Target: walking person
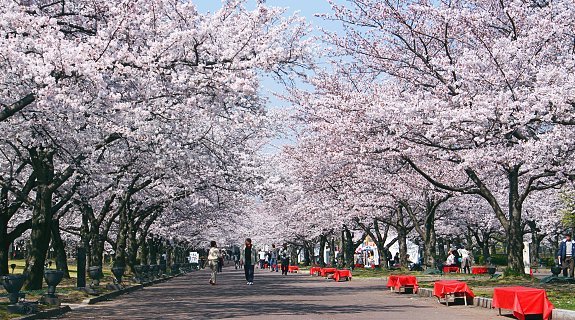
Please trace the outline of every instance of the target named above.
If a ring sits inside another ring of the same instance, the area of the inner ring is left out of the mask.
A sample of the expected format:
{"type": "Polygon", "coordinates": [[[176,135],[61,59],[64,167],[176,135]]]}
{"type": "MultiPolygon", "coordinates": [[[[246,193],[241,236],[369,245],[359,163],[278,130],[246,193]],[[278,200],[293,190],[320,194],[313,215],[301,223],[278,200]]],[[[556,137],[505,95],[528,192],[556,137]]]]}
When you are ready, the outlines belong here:
{"type": "Polygon", "coordinates": [[[217,268],[217,272],[220,273],[223,271],[224,259],[224,250],[219,250],[218,259],[217,268]]]}
{"type": "Polygon", "coordinates": [[[281,263],[282,275],[286,275],[288,274],[289,266],[290,255],[287,247],[287,243],[284,243],[282,248],[281,248],[279,252],[279,256],[281,260],[281,263]]]}
{"type": "Polygon", "coordinates": [[[267,253],[262,249],[261,249],[258,254],[259,260],[259,267],[260,269],[264,269],[265,265],[266,257],[267,253]]]}
{"type": "Polygon", "coordinates": [[[575,265],[574,261],[575,241],[573,241],[570,234],[566,234],[564,240],[560,243],[559,250],[558,255],[557,253],[558,258],[558,262],[561,266],[563,270],[563,276],[565,277],[569,276],[570,278],[574,278],[574,269],[575,265]]]}
{"type": "Polygon", "coordinates": [[[270,262],[271,268],[271,272],[275,271],[277,272],[279,271],[278,264],[278,250],[275,245],[276,244],[272,244],[272,248],[270,254],[271,255],[270,262]]]}
{"type": "Polygon", "coordinates": [[[248,285],[253,285],[254,275],[254,271],[255,263],[259,262],[257,261],[257,251],[253,248],[251,239],[247,238],[243,249],[241,252],[241,260],[243,264],[244,268],[245,277],[248,285]]]}
{"type": "Polygon", "coordinates": [[[209,249],[207,261],[211,272],[210,284],[212,285],[216,285],[216,279],[218,264],[218,258],[220,253],[218,247],[217,249],[216,241],[211,241],[210,244],[210,249],[209,249]]]}

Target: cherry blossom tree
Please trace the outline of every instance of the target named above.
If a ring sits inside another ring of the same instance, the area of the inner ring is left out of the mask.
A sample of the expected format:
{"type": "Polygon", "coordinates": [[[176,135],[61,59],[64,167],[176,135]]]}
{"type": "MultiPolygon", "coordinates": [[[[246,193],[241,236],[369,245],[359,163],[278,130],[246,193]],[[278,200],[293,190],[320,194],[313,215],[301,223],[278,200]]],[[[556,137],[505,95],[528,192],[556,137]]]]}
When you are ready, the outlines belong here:
{"type": "Polygon", "coordinates": [[[334,11],[330,18],[344,22],[348,28],[345,35],[327,34],[325,39],[339,54],[352,58],[350,72],[371,76],[378,84],[372,87],[372,96],[380,100],[380,123],[385,129],[378,131],[388,137],[376,148],[390,151],[403,159],[433,185],[447,191],[478,195],[487,201],[506,232],[509,269],[522,273],[523,265],[521,257],[523,204],[532,192],[555,187],[563,183],[572,166],[573,131],[570,126],[560,124],[555,120],[567,117],[572,107],[572,70],[573,7],[566,1],[556,1],[552,3],[500,1],[401,2],[358,0],[345,5],[333,5],[334,11]],[[442,179],[436,168],[442,168],[452,179],[442,179]],[[506,197],[499,198],[495,195],[500,187],[506,190],[506,197]],[[378,97],[382,87],[387,92],[378,97]]]}

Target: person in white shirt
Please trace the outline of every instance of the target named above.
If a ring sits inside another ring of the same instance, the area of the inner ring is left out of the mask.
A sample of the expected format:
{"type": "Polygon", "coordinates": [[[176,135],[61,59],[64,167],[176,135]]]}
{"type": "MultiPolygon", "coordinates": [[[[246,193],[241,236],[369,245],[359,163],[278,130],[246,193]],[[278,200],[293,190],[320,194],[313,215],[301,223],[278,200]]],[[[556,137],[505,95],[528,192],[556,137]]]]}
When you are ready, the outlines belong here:
{"type": "Polygon", "coordinates": [[[264,269],[264,265],[266,260],[266,252],[264,250],[260,250],[258,253],[259,263],[260,269],[264,269]]]}
{"type": "Polygon", "coordinates": [[[461,267],[462,272],[471,274],[471,259],[470,252],[463,247],[457,250],[462,260],[461,267]]]}
{"type": "Polygon", "coordinates": [[[452,251],[450,251],[446,261],[445,264],[447,266],[452,266],[456,265],[455,258],[455,256],[452,251]]]}
{"type": "Polygon", "coordinates": [[[215,286],[216,282],[216,278],[218,265],[218,258],[220,254],[220,250],[218,249],[215,241],[211,241],[210,244],[210,248],[208,254],[207,261],[209,265],[211,272],[210,284],[215,286]]]}

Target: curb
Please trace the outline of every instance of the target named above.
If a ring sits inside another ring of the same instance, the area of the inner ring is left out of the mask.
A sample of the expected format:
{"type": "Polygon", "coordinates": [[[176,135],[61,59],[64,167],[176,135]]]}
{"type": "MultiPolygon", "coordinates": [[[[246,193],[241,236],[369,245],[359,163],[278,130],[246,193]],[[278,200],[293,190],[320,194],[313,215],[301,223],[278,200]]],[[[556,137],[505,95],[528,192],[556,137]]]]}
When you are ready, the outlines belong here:
{"type": "Polygon", "coordinates": [[[173,279],[176,276],[169,276],[169,277],[158,279],[145,283],[141,284],[144,286],[142,287],[146,287],[157,284],[173,279]]]}
{"type": "Polygon", "coordinates": [[[433,290],[426,288],[418,288],[417,295],[422,296],[420,297],[425,297],[429,298],[433,297],[433,290]]]}
{"type": "Polygon", "coordinates": [[[562,309],[553,309],[551,318],[554,320],[575,320],[575,311],[568,310],[562,309]]]}
{"type": "Polygon", "coordinates": [[[138,290],[143,288],[144,286],[141,284],[137,284],[139,285],[136,285],[119,290],[115,291],[95,297],[83,300],[83,304],[87,304],[89,305],[104,301],[110,299],[114,298],[118,296],[138,290]]]}
{"type": "Polygon", "coordinates": [[[119,290],[115,291],[105,294],[92,298],[86,299],[82,303],[90,305],[100,302],[112,299],[121,295],[133,292],[155,284],[161,283],[169,280],[174,278],[174,276],[158,279],[148,282],[141,284],[139,284],[119,290]]]}
{"type": "Polygon", "coordinates": [[[72,311],[71,310],[70,306],[65,305],[67,306],[63,306],[56,308],[47,310],[39,312],[35,314],[23,316],[21,317],[13,318],[13,320],[28,320],[39,319],[43,319],[51,317],[55,317],[63,314],[67,312],[72,311]]]}

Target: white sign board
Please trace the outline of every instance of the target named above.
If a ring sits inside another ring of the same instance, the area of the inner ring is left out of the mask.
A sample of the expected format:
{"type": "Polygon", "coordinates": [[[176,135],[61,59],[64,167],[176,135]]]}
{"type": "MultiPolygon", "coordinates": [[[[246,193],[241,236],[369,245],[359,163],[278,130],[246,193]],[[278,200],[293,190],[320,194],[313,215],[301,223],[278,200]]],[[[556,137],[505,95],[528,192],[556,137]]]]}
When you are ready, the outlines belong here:
{"type": "Polygon", "coordinates": [[[190,252],[190,254],[189,259],[190,263],[197,263],[195,264],[199,263],[199,256],[198,252],[190,252]]]}

